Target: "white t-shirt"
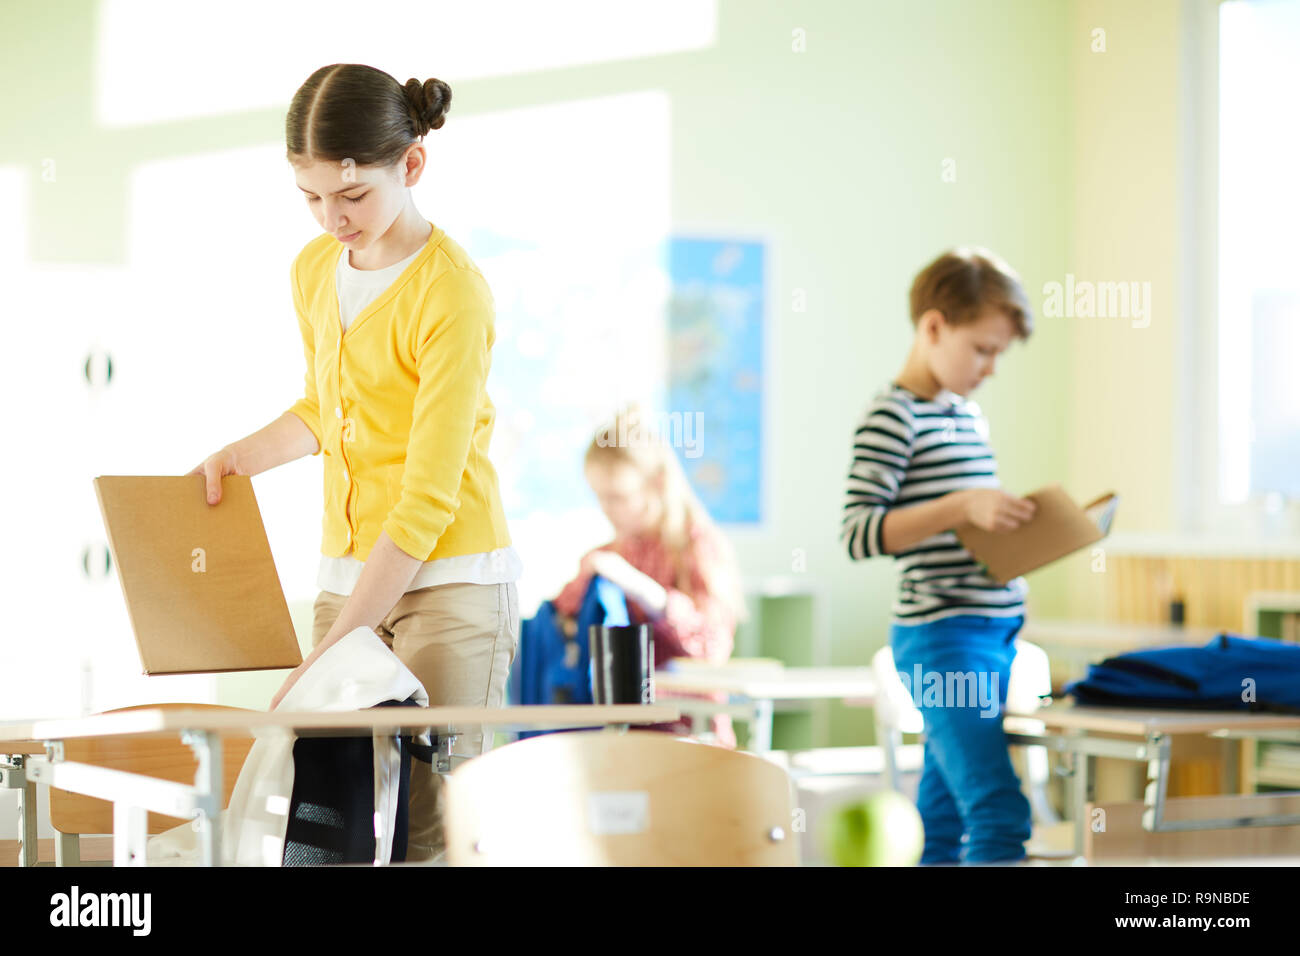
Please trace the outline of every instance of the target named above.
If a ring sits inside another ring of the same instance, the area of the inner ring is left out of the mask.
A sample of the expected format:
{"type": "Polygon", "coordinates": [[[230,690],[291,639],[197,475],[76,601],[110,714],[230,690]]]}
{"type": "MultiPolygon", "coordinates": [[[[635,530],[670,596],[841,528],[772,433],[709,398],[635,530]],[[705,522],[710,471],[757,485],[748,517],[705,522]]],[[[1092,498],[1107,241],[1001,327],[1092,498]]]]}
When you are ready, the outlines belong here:
{"type": "MultiPolygon", "coordinates": [[[[497,584],[518,581],[522,574],[522,562],[511,546],[492,551],[425,561],[406,591],[449,583],[497,584]]],[[[341,325],[344,332],[359,314],[394,282],[422,251],[423,246],[410,256],[390,266],[376,270],[358,270],[351,265],[349,251],[345,248],[340,255],[336,273],[341,325]]],[[[350,596],[360,576],[365,563],[349,554],[338,558],[322,554],[317,584],[319,589],[350,596]]]]}

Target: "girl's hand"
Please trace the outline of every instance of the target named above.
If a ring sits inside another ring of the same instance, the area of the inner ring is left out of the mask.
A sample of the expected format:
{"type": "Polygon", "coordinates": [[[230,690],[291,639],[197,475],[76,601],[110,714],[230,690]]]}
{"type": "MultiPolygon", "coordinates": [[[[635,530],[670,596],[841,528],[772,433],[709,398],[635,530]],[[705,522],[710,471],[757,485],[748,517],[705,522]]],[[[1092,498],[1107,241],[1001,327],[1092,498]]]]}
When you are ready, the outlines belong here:
{"type": "Polygon", "coordinates": [[[310,660],[303,660],[305,661],[291,672],[272,699],[268,710],[274,711],[292,687],[298,680],[310,665],[310,660]]]}
{"type": "Polygon", "coordinates": [[[194,468],[189,474],[197,474],[206,476],[207,498],[209,504],[218,504],[222,496],[222,477],[228,474],[246,474],[239,467],[234,451],[228,446],[208,457],[205,461],[194,468]]]}
{"type": "Polygon", "coordinates": [[[998,489],[971,489],[966,505],[966,519],[977,527],[987,531],[1004,532],[1013,530],[1031,518],[1036,510],[1036,503],[1030,499],[1013,496],[998,489]]]}

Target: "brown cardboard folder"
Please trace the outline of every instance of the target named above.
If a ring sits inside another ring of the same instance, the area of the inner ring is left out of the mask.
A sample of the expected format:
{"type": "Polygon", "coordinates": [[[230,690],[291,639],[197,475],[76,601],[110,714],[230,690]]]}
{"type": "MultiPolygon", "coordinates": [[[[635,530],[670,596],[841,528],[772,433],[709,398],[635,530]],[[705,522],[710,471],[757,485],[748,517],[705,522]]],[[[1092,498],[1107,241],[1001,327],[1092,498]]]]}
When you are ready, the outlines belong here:
{"type": "Polygon", "coordinates": [[[975,559],[984,564],[992,578],[1002,584],[1030,571],[1035,570],[1103,538],[1108,534],[1119,499],[1114,493],[1108,493],[1080,508],[1059,485],[1055,484],[1025,496],[1036,503],[1035,515],[1028,521],[1010,532],[990,532],[966,523],[955,529],[958,538],[975,559]]]}
{"type": "Polygon", "coordinates": [[[205,476],[112,476],[93,479],[145,674],[179,674],[297,667],[302,660],[293,624],[273,560],[249,476],[227,475],[222,480],[222,500],[216,505],[207,504],[205,476]]]}

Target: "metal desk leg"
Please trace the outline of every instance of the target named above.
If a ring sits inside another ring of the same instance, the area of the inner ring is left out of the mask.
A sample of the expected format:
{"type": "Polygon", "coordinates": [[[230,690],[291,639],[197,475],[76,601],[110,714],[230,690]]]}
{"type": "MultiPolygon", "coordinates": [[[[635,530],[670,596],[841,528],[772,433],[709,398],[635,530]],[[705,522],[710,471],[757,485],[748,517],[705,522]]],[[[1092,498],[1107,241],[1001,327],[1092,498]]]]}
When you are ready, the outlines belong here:
{"type": "Polygon", "coordinates": [[[113,863],[114,867],[143,866],[147,865],[147,824],[148,812],[145,808],[132,805],[124,800],[113,803],[113,863]]]}
{"type": "Polygon", "coordinates": [[[900,789],[900,780],[897,762],[897,749],[901,746],[902,736],[895,725],[884,723],[878,710],[875,717],[875,724],[876,742],[883,755],[886,780],[890,788],[896,791],[900,789]]]}
{"type": "Polygon", "coordinates": [[[193,750],[198,761],[195,782],[197,812],[194,824],[199,834],[202,866],[216,866],[222,863],[218,823],[224,797],[222,775],[222,748],[219,731],[189,731],[182,732],[182,740],[193,750]]]}
{"type": "Polygon", "coordinates": [[[23,775],[22,786],[18,793],[22,830],[19,862],[20,866],[36,866],[38,857],[38,820],[37,791],[35,782],[27,778],[24,771],[21,767],[17,772],[23,775]]]}
{"type": "Polygon", "coordinates": [[[37,862],[37,807],[35,783],[28,778],[24,754],[0,755],[0,787],[17,791],[17,803],[20,825],[19,867],[35,866],[37,862]]]}
{"type": "Polygon", "coordinates": [[[1091,823],[1088,817],[1087,804],[1092,797],[1092,757],[1088,754],[1075,750],[1072,754],[1071,807],[1074,819],[1074,852],[1076,857],[1082,857],[1085,852],[1085,843],[1086,829],[1091,823]]]}
{"type": "Polygon", "coordinates": [[[1145,830],[1152,832],[1160,830],[1161,826],[1166,798],[1171,748],[1171,737],[1159,734],[1148,735],[1148,747],[1149,751],[1147,783],[1144,789],[1144,808],[1142,818],[1142,825],[1145,830]]]}
{"type": "Polygon", "coordinates": [[[437,735],[436,759],[435,768],[436,772],[445,775],[452,772],[452,758],[461,756],[454,754],[454,743],[459,734],[449,727],[446,732],[437,735]]]}
{"type": "Polygon", "coordinates": [[[56,867],[81,866],[79,834],[74,833],[56,833],[56,867]]]}

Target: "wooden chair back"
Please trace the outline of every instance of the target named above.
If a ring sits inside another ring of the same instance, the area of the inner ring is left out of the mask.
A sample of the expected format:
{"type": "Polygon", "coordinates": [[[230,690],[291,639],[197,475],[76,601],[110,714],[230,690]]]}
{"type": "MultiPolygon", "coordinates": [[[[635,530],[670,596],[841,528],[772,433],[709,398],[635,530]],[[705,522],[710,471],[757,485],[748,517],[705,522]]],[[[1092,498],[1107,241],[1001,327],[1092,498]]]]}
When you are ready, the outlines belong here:
{"type": "Polygon", "coordinates": [[[447,778],[445,820],[448,864],[454,865],[733,866],[799,865],[799,851],[795,832],[793,785],[785,770],[759,757],[653,731],[597,731],[547,734],[497,748],[464,763],[447,778]]]}

